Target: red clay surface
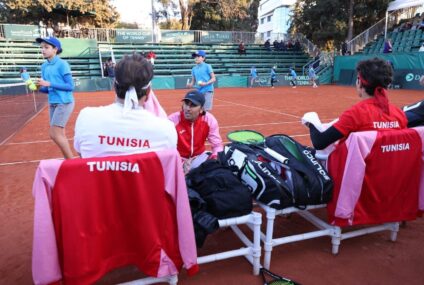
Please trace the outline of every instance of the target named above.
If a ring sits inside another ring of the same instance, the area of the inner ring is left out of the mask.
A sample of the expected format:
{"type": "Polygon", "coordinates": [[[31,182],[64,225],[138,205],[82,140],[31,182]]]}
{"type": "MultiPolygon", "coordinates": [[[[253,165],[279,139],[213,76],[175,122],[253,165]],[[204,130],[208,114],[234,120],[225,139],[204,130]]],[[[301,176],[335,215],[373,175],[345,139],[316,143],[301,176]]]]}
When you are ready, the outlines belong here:
{"type": "MultiPolygon", "coordinates": [[[[399,231],[397,242],[393,243],[389,241],[389,232],[383,232],[345,240],[341,243],[340,252],[337,256],[332,256],[330,239],[326,237],[279,246],[273,250],[270,270],[304,284],[413,284],[424,285],[424,218],[409,223],[399,231]]],[[[39,160],[60,157],[60,152],[48,136],[48,111],[46,107],[10,139],[0,147],[0,284],[32,284],[31,267],[32,234],[33,228],[33,200],[31,190],[35,171],[39,160]]],[[[324,122],[335,118],[344,110],[359,100],[353,87],[324,86],[319,88],[301,87],[294,89],[288,87],[274,88],[224,88],[216,90],[213,111],[221,126],[221,134],[224,138],[227,132],[238,129],[253,129],[268,135],[276,133],[283,133],[293,136],[301,143],[310,144],[308,130],[300,124],[300,118],[305,112],[316,111],[324,122]]],[[[261,277],[251,275],[251,266],[244,258],[239,257],[206,264],[200,266],[200,271],[195,277],[187,277],[183,271],[179,277],[179,284],[262,284],[261,277]]],[[[106,105],[114,100],[113,92],[76,93],[76,108],[68,125],[67,134],[72,143],[74,122],[80,109],[86,106],[106,105]]],[[[203,249],[199,250],[199,255],[225,249],[237,248],[242,245],[235,239],[230,230],[222,230],[209,236],[203,249]]],[[[299,233],[312,226],[298,216],[294,215],[288,218],[278,218],[275,228],[277,234],[299,233]]],[[[155,92],[167,112],[171,113],[180,109],[180,101],[187,90],[161,90],[155,92]]],[[[423,91],[390,90],[390,101],[399,106],[423,99],[423,91]]],[[[110,284],[129,280],[135,276],[134,270],[127,269],[113,272],[102,279],[101,284],[110,284]]]]}

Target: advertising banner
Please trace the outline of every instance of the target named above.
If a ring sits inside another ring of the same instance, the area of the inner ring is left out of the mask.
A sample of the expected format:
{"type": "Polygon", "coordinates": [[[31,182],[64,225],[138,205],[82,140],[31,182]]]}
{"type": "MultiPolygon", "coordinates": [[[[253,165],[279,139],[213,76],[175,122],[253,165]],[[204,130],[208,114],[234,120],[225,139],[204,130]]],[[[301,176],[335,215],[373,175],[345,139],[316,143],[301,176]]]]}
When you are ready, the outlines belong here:
{"type": "Polygon", "coordinates": [[[144,43],[151,42],[152,40],[152,35],[151,31],[145,30],[125,29],[117,29],[116,31],[116,35],[115,42],[131,42],[144,43]]]}
{"type": "Polygon", "coordinates": [[[232,34],[231,32],[227,32],[207,31],[202,31],[202,37],[201,39],[202,43],[231,43],[232,41],[232,34]]]}
{"type": "Polygon", "coordinates": [[[172,30],[168,31],[161,31],[161,42],[166,43],[193,43],[194,41],[194,31],[175,31],[172,30]]]}
{"type": "Polygon", "coordinates": [[[25,25],[7,24],[3,24],[5,36],[6,39],[21,40],[31,40],[35,41],[36,38],[40,36],[39,27],[35,25],[25,25]]]}

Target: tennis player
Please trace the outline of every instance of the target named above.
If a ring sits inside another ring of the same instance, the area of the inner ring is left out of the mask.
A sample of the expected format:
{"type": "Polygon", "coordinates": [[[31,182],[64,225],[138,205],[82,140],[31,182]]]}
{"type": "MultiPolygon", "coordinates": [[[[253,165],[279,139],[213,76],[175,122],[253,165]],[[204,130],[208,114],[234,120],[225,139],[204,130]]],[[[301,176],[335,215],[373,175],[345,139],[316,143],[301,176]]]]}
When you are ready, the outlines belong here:
{"type": "Polygon", "coordinates": [[[316,73],[314,69],[312,63],[309,67],[308,74],[309,80],[312,85],[313,88],[317,88],[318,87],[316,83],[316,73]]]}
{"type": "Polygon", "coordinates": [[[312,142],[315,148],[321,150],[340,139],[346,139],[351,132],[374,130],[397,129],[403,129],[407,127],[407,119],[403,111],[388,101],[387,93],[387,89],[392,81],[393,75],[392,67],[384,60],[377,58],[360,61],[356,68],[358,75],[356,83],[356,90],[358,95],[362,100],[343,113],[335,123],[324,132],[320,132],[312,123],[304,122],[309,128],[312,142]]]}
{"type": "Polygon", "coordinates": [[[169,149],[175,149],[177,145],[177,135],[174,125],[166,118],[160,117],[145,108],[150,92],[153,75],[153,67],[150,62],[138,53],[134,53],[130,55],[126,55],[115,65],[115,80],[114,84],[116,95],[115,102],[107,106],[95,107],[87,107],[81,110],[76,122],[75,129],[74,148],[82,158],[91,157],[99,157],[139,153],[169,149]]]}
{"type": "Polygon", "coordinates": [[[59,40],[53,37],[48,37],[44,38],[37,38],[36,40],[40,45],[42,55],[46,60],[41,67],[41,79],[36,80],[36,84],[40,87],[40,91],[44,93],[48,93],[49,110],[50,118],[50,127],[49,134],[52,139],[59,147],[66,159],[72,158],[73,154],[65,132],[65,127],[74,108],[74,101],[73,92],[74,86],[71,71],[69,64],[58,56],[62,51],[61,44],[59,40]]]}
{"type": "Polygon", "coordinates": [[[192,90],[187,93],[182,101],[182,110],[179,112],[175,112],[168,117],[174,124],[178,134],[178,143],[177,148],[184,162],[184,172],[186,173],[198,163],[193,162],[197,157],[203,161],[208,158],[217,158],[217,153],[223,150],[222,138],[219,133],[219,127],[216,119],[211,113],[204,111],[205,97],[198,90],[192,90]],[[211,145],[212,154],[205,155],[205,143],[207,139],[211,145]]]}
{"type": "Polygon", "coordinates": [[[205,106],[203,107],[206,112],[212,110],[214,90],[214,86],[213,85],[216,80],[216,78],[211,65],[205,62],[206,54],[205,50],[199,50],[192,54],[196,64],[192,69],[192,73],[191,71],[192,77],[191,82],[187,83],[187,88],[192,88],[194,87],[201,93],[205,96],[205,106]]]}
{"type": "Polygon", "coordinates": [[[257,74],[257,70],[255,66],[252,66],[250,70],[250,88],[252,88],[254,84],[257,79],[258,75],[257,74]]]}
{"type": "Polygon", "coordinates": [[[292,86],[292,88],[296,88],[297,75],[293,67],[289,67],[289,73],[292,78],[290,82],[292,86]]]}

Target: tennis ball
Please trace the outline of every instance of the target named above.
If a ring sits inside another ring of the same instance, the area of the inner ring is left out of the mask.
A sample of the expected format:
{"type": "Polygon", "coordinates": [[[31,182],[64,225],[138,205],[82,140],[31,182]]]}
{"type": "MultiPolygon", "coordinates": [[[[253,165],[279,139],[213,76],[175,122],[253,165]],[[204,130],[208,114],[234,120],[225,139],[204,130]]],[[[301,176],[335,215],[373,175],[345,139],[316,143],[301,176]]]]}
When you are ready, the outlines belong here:
{"type": "Polygon", "coordinates": [[[31,91],[35,91],[37,88],[37,87],[34,82],[30,79],[29,78],[26,82],[26,83],[28,87],[31,91]]]}
{"type": "Polygon", "coordinates": [[[204,81],[200,81],[199,79],[198,84],[200,84],[204,81]]]}

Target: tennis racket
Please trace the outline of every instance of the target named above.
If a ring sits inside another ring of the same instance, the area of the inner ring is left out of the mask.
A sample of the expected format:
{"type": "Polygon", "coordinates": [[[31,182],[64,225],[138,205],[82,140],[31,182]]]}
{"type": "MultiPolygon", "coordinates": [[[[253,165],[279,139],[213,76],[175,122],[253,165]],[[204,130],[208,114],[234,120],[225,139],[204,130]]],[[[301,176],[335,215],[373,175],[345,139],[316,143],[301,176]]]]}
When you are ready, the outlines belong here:
{"type": "Polygon", "coordinates": [[[283,277],[271,272],[268,270],[264,268],[261,268],[260,271],[264,284],[265,285],[300,285],[300,284],[294,281],[283,277]],[[270,281],[266,281],[266,279],[265,274],[266,274],[274,279],[270,281]]]}
{"type": "Polygon", "coordinates": [[[247,144],[261,149],[281,163],[283,164],[287,164],[288,158],[267,147],[265,143],[265,136],[260,133],[256,131],[250,130],[238,130],[227,133],[227,137],[231,142],[235,142],[247,144]]]}

